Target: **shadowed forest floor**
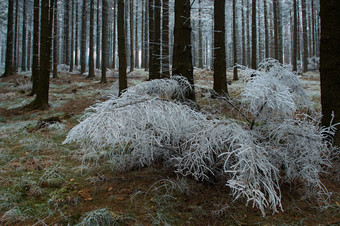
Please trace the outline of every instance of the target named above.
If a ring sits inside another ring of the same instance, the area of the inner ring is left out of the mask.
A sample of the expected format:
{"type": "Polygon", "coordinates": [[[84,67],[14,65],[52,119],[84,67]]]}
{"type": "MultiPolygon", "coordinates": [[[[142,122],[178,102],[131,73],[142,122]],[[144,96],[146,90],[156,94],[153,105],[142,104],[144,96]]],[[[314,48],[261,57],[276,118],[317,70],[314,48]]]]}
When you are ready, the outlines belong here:
{"type": "MultiPolygon", "coordinates": [[[[0,79],[0,224],[13,225],[50,225],[58,224],[63,225],[79,223],[86,212],[107,208],[116,221],[123,225],[141,225],[160,224],[183,225],[215,225],[286,224],[311,225],[340,223],[340,184],[333,181],[333,175],[322,175],[322,181],[333,194],[326,205],[320,206],[315,201],[306,199],[298,184],[296,186],[282,185],[282,200],[284,212],[273,215],[268,210],[266,218],[262,216],[260,211],[244,204],[244,200],[234,202],[229,190],[222,184],[210,184],[176,176],[172,171],[164,168],[160,162],[152,167],[125,172],[113,171],[105,160],[82,168],[82,163],[77,152],[79,146],[62,144],[69,130],[77,124],[85,109],[94,104],[108,99],[110,95],[117,93],[118,85],[116,77],[109,77],[106,85],[99,84],[99,78],[88,80],[78,75],[66,73],[59,73],[59,78],[50,80],[50,100],[51,108],[47,111],[36,111],[24,112],[19,109],[31,101],[34,97],[28,97],[31,88],[29,74],[20,73],[12,77],[0,79]],[[61,122],[45,125],[40,121],[52,117],[56,118],[61,122]]],[[[206,110],[215,101],[204,98],[206,90],[212,88],[213,81],[212,72],[205,70],[195,70],[198,102],[206,110]]],[[[318,72],[309,72],[300,77],[306,82],[305,87],[315,104],[315,109],[320,110],[320,84],[318,72]]],[[[129,86],[134,85],[146,80],[148,75],[144,70],[137,70],[129,75],[129,86]]],[[[237,99],[244,85],[242,81],[231,82],[229,89],[232,98],[237,99]]],[[[230,106],[221,104],[221,113],[227,117],[236,117],[230,106]]],[[[230,70],[227,77],[232,77],[230,70]]]]}

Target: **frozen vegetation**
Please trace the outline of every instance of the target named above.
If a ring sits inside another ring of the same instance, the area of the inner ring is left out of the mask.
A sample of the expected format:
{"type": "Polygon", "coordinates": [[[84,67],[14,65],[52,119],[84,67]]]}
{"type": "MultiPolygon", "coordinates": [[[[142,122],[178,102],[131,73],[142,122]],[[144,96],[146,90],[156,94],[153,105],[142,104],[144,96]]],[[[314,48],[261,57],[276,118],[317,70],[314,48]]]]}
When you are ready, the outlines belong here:
{"type": "Polygon", "coordinates": [[[238,101],[220,97],[221,101],[226,100],[230,103],[240,101],[242,107],[238,112],[243,112],[244,120],[224,119],[206,112],[200,112],[192,108],[183,99],[183,95],[190,87],[187,81],[183,78],[176,76],[171,79],[155,80],[142,83],[128,89],[119,97],[112,96],[109,100],[89,108],[78,125],[70,131],[64,143],[76,142],[80,145],[84,169],[89,164],[95,163],[102,158],[107,158],[113,169],[126,170],[138,166],[148,166],[159,160],[179,174],[185,176],[190,176],[198,180],[221,180],[230,188],[235,199],[245,197],[247,202],[260,209],[264,216],[268,207],[274,213],[282,210],[280,184],[285,183],[293,183],[299,180],[304,182],[306,194],[322,200],[328,199],[329,193],[318,177],[325,167],[330,165],[329,154],[332,147],[330,138],[334,133],[334,127],[323,128],[319,127],[319,116],[313,111],[311,102],[305,93],[297,76],[286,67],[273,60],[262,61],[258,71],[248,70],[244,79],[245,87],[238,101]]]}

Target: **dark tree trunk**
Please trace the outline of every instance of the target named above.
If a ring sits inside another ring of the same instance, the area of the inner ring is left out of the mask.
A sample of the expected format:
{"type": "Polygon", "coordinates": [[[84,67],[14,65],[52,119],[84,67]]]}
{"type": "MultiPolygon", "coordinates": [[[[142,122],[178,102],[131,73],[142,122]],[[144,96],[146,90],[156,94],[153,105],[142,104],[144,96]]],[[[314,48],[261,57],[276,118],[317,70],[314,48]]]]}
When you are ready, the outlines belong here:
{"type": "Polygon", "coordinates": [[[237,49],[237,38],[236,31],[237,33],[236,26],[237,21],[236,12],[236,0],[233,0],[233,61],[234,59],[233,66],[234,64],[233,73],[233,80],[235,80],[235,81],[239,79],[238,76],[238,71],[236,66],[238,62],[237,49]]]}
{"type": "Polygon", "coordinates": [[[279,40],[278,35],[278,12],[277,14],[278,10],[277,11],[278,4],[278,0],[273,0],[273,7],[274,23],[274,52],[275,50],[274,58],[278,60],[279,56],[278,44],[279,40]]]}
{"type": "Polygon", "coordinates": [[[302,0],[302,14],[303,32],[303,72],[306,72],[308,69],[308,45],[307,28],[307,18],[306,0],[302,0]]]}
{"type": "Polygon", "coordinates": [[[215,51],[214,52],[214,90],[219,94],[224,95],[228,94],[226,76],[226,63],[225,40],[225,0],[215,0],[214,3],[214,46],[215,51]]]}
{"type": "Polygon", "coordinates": [[[27,70],[31,70],[31,55],[32,39],[32,33],[30,29],[28,31],[28,36],[27,51],[27,70]]]}
{"type": "Polygon", "coordinates": [[[54,3],[54,40],[53,57],[53,78],[58,78],[58,68],[57,70],[58,62],[58,49],[59,51],[58,44],[58,19],[57,21],[58,15],[58,5],[57,0],[55,0],[54,3]]]}
{"type": "Polygon", "coordinates": [[[97,30],[96,35],[97,39],[96,42],[97,40],[96,47],[96,68],[99,69],[101,68],[101,63],[100,59],[101,61],[100,51],[101,49],[100,44],[101,44],[100,42],[101,38],[100,40],[101,35],[100,28],[100,0],[97,0],[97,30]]]}
{"type": "Polygon", "coordinates": [[[114,0],[114,16],[113,20],[114,18],[113,33],[113,51],[112,55],[113,59],[112,62],[113,60],[113,69],[117,68],[116,67],[116,40],[117,40],[116,38],[117,34],[116,29],[117,31],[117,2],[118,1],[114,0]]]}
{"type": "Polygon", "coordinates": [[[247,46],[246,41],[246,33],[247,35],[246,28],[246,20],[245,16],[247,15],[245,15],[246,5],[244,0],[242,3],[242,47],[243,45],[242,50],[242,64],[245,65],[246,65],[246,54],[247,50],[246,52],[247,47],[245,46],[247,46]]]}
{"type": "Polygon", "coordinates": [[[19,13],[19,2],[20,1],[16,0],[16,4],[15,23],[14,27],[15,27],[14,47],[14,54],[13,65],[13,69],[15,73],[18,71],[18,48],[19,36],[18,38],[19,31],[18,33],[19,27],[18,23],[19,13]]]}
{"type": "Polygon", "coordinates": [[[161,79],[160,66],[161,61],[160,56],[160,28],[161,28],[160,17],[161,14],[160,11],[161,8],[160,1],[155,0],[154,2],[154,6],[150,6],[150,11],[153,11],[153,26],[149,27],[152,28],[152,37],[153,35],[152,42],[152,52],[151,57],[150,72],[149,79],[161,79]]]}
{"type": "Polygon", "coordinates": [[[81,74],[84,74],[86,70],[86,41],[87,34],[86,36],[87,24],[87,13],[86,8],[87,10],[86,0],[83,0],[82,18],[82,29],[81,34],[81,54],[80,58],[81,64],[81,74]]]}
{"type": "Polygon", "coordinates": [[[149,19],[149,79],[157,79],[157,75],[155,73],[154,63],[155,57],[154,59],[155,53],[154,55],[155,45],[155,27],[154,8],[154,1],[156,0],[150,0],[148,1],[149,19]]]}
{"type": "Polygon", "coordinates": [[[256,0],[252,0],[252,69],[257,69],[257,15],[256,17],[257,11],[257,4],[256,6],[257,1],[256,0]]]}
{"type": "Polygon", "coordinates": [[[41,0],[41,30],[46,32],[41,32],[40,43],[40,73],[37,92],[37,95],[34,101],[26,107],[32,109],[36,109],[47,110],[49,106],[48,102],[49,82],[49,77],[50,72],[49,68],[51,56],[52,31],[52,26],[53,20],[50,19],[53,18],[53,15],[49,15],[50,11],[50,2],[52,6],[53,1],[58,1],[56,0],[45,0],[41,0]]]}
{"type": "Polygon", "coordinates": [[[149,67],[150,61],[150,53],[151,55],[150,48],[150,35],[151,37],[150,28],[150,13],[149,8],[150,0],[145,0],[145,29],[144,33],[145,37],[145,70],[147,71],[149,67]]]}
{"type": "Polygon", "coordinates": [[[101,83],[107,83],[106,74],[106,70],[108,66],[108,9],[108,0],[102,0],[102,43],[102,68],[101,83]]]}
{"type": "Polygon", "coordinates": [[[72,0],[72,7],[71,11],[72,9],[71,16],[71,41],[70,58],[70,72],[73,72],[74,68],[74,0],[72,0]]]}
{"type": "Polygon", "coordinates": [[[119,95],[121,95],[123,91],[127,88],[127,82],[126,67],[127,69],[126,60],[126,56],[125,35],[125,28],[124,24],[125,14],[124,0],[118,0],[118,45],[119,65],[119,95]]]}
{"type": "Polygon", "coordinates": [[[199,31],[198,38],[198,68],[203,68],[203,55],[204,55],[203,50],[203,48],[204,50],[202,42],[203,44],[202,20],[202,13],[201,0],[199,0],[198,3],[198,8],[199,6],[198,13],[198,27],[199,31]]]}
{"type": "Polygon", "coordinates": [[[174,38],[173,61],[173,75],[178,75],[183,76],[188,79],[188,80],[192,86],[191,90],[186,93],[186,98],[193,101],[196,101],[195,97],[194,86],[194,81],[192,60],[191,41],[191,20],[190,18],[191,4],[189,0],[175,0],[175,19],[174,38]]]}
{"type": "Polygon", "coordinates": [[[39,27],[40,17],[40,0],[34,0],[34,21],[33,40],[33,51],[32,70],[32,91],[30,95],[38,94],[37,93],[37,89],[40,71],[39,58],[39,37],[40,31],[39,27]]]}
{"type": "MultiPolygon", "coordinates": [[[[336,0],[321,0],[321,9],[320,13],[321,19],[321,60],[320,64],[321,86],[321,96],[322,112],[323,116],[322,121],[323,126],[329,126],[332,117],[332,113],[334,113],[335,117],[332,124],[340,122],[340,48],[340,26],[339,28],[340,20],[339,14],[340,8],[340,1],[336,0]]],[[[334,145],[340,146],[340,126],[337,126],[337,130],[334,140],[334,145]]]]}
{"type": "Polygon", "coordinates": [[[64,56],[64,64],[69,65],[70,59],[69,41],[69,24],[70,4],[70,0],[65,0],[64,20],[64,56]]]}
{"type": "Polygon", "coordinates": [[[146,35],[145,28],[146,27],[145,25],[146,21],[145,16],[145,0],[142,0],[142,25],[141,38],[142,42],[141,51],[141,67],[144,68],[146,67],[146,62],[145,64],[146,58],[146,43],[145,45],[146,40],[145,33],[146,35]]]}
{"type": "Polygon", "coordinates": [[[267,2],[268,1],[264,0],[264,23],[265,29],[264,27],[265,31],[265,58],[269,58],[269,39],[268,22],[268,17],[267,2]]]}
{"type": "Polygon", "coordinates": [[[163,4],[162,27],[162,78],[169,78],[170,76],[170,72],[169,57],[170,59],[169,52],[169,20],[170,15],[169,12],[169,0],[163,0],[163,4]]]}
{"type": "Polygon", "coordinates": [[[94,0],[91,0],[90,3],[90,35],[89,33],[90,38],[90,42],[89,46],[90,50],[89,55],[89,73],[87,77],[88,78],[94,78],[95,76],[94,59],[94,16],[95,12],[94,5],[94,0]]]}
{"type": "Polygon", "coordinates": [[[297,0],[292,0],[294,1],[294,5],[293,20],[294,25],[293,26],[293,45],[291,49],[292,49],[292,59],[293,71],[297,71],[297,37],[298,39],[297,35],[298,31],[297,28],[298,24],[297,19],[297,0]]]}
{"type": "Polygon", "coordinates": [[[13,38],[14,32],[13,28],[14,16],[14,0],[8,0],[8,14],[7,33],[7,37],[6,52],[5,71],[2,77],[5,77],[10,76],[14,74],[13,65],[13,38]]]}
{"type": "Polygon", "coordinates": [[[75,27],[75,65],[78,66],[78,49],[79,35],[78,37],[79,29],[79,18],[78,14],[79,11],[78,6],[79,8],[78,0],[76,0],[76,4],[75,9],[76,10],[75,21],[76,26],[75,27]]]}
{"type": "MultiPolygon", "coordinates": [[[[134,9],[134,0],[130,0],[130,32],[130,71],[131,73],[134,69],[134,37],[134,25],[133,21],[134,9]]],[[[159,3],[160,0],[158,0],[159,3]]]]}
{"type": "Polygon", "coordinates": [[[27,34],[26,27],[26,19],[27,21],[26,14],[26,0],[23,0],[23,15],[22,36],[22,60],[21,69],[22,71],[26,71],[26,39],[26,32],[27,34]]]}

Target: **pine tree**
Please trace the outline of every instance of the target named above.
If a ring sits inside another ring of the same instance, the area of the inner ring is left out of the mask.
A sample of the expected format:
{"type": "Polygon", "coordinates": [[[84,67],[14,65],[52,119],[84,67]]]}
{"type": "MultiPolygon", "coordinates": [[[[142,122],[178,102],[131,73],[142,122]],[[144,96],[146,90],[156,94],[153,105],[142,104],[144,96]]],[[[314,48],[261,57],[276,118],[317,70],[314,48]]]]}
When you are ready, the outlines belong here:
{"type": "Polygon", "coordinates": [[[119,65],[119,96],[127,87],[127,79],[126,70],[127,66],[126,64],[126,60],[125,31],[124,21],[125,15],[124,16],[125,12],[124,0],[115,0],[118,1],[118,45],[119,65]]]}
{"type": "Polygon", "coordinates": [[[94,0],[91,0],[90,3],[90,35],[89,33],[90,38],[90,42],[89,46],[90,50],[89,55],[89,73],[87,77],[88,78],[93,78],[95,77],[94,58],[94,16],[95,12],[94,5],[94,0]]]}
{"type": "Polygon", "coordinates": [[[10,76],[14,74],[13,63],[13,41],[14,31],[13,27],[14,23],[14,0],[8,0],[8,14],[7,33],[7,37],[6,52],[5,71],[2,77],[5,77],[10,76]]]}

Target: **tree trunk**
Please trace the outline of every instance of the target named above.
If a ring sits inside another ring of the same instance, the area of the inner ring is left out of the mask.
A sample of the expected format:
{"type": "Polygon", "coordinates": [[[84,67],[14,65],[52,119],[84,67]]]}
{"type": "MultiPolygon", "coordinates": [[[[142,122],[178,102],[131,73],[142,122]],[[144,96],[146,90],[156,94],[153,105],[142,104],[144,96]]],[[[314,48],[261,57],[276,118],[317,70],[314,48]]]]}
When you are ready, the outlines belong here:
{"type": "Polygon", "coordinates": [[[6,52],[5,71],[2,77],[5,77],[10,76],[14,74],[13,65],[13,38],[14,32],[13,28],[14,14],[14,0],[8,0],[8,14],[7,33],[7,37],[6,52]]]}
{"type": "Polygon", "coordinates": [[[119,95],[121,95],[123,91],[127,88],[127,82],[126,67],[127,69],[126,60],[126,56],[125,35],[125,30],[124,21],[125,17],[124,0],[118,0],[118,45],[119,65],[119,95]]]}
{"type": "Polygon", "coordinates": [[[113,61],[113,69],[117,68],[116,67],[116,40],[117,32],[116,34],[117,24],[117,2],[118,1],[114,0],[114,17],[113,34],[113,42],[114,40],[113,47],[113,55],[112,53],[113,61]]]}
{"type": "Polygon", "coordinates": [[[102,70],[101,83],[107,83],[106,75],[106,71],[108,64],[108,9],[108,0],[102,0],[102,43],[102,70]]]}
{"type": "Polygon", "coordinates": [[[264,0],[263,5],[264,3],[264,18],[265,40],[265,58],[269,58],[269,39],[268,22],[268,17],[267,2],[268,1],[264,0]]]}
{"type": "Polygon", "coordinates": [[[246,20],[245,16],[246,16],[245,12],[246,8],[246,1],[242,1],[242,47],[242,64],[245,65],[246,65],[246,54],[247,50],[246,38],[247,34],[246,29],[246,20]]]}
{"type": "Polygon", "coordinates": [[[74,68],[74,0],[72,0],[72,7],[71,11],[72,9],[71,16],[71,41],[70,58],[70,72],[73,72],[74,68]]]}
{"type": "Polygon", "coordinates": [[[96,47],[96,68],[99,69],[101,68],[101,63],[100,58],[101,60],[100,52],[101,48],[100,43],[101,45],[100,40],[100,34],[101,36],[100,29],[100,0],[97,0],[97,31],[96,38],[97,36],[96,42],[97,40],[96,47]]]}
{"type": "Polygon", "coordinates": [[[173,61],[173,75],[178,75],[183,76],[188,79],[193,88],[186,93],[186,98],[193,101],[196,101],[195,97],[194,86],[194,81],[192,60],[191,43],[191,20],[190,18],[191,4],[189,0],[175,0],[175,19],[174,38],[173,61]]]}
{"type": "MultiPolygon", "coordinates": [[[[332,116],[333,112],[335,116],[333,124],[340,122],[340,47],[340,26],[339,28],[340,20],[339,14],[340,8],[340,1],[336,0],[321,0],[321,9],[320,13],[321,19],[321,59],[320,63],[321,87],[321,93],[322,115],[323,115],[322,122],[323,126],[329,126],[332,116]]],[[[334,144],[340,147],[340,127],[338,124],[334,140],[334,144]]]]}
{"type": "MultiPolygon", "coordinates": [[[[234,62],[233,63],[234,67],[233,70],[233,80],[235,80],[235,81],[239,79],[238,76],[238,71],[236,66],[238,62],[237,49],[237,38],[236,31],[237,33],[236,25],[237,21],[236,10],[236,0],[233,0],[233,58],[234,62]]],[[[225,37],[225,34],[224,35],[225,37]]]]}
{"type": "Polygon", "coordinates": [[[32,92],[29,94],[32,95],[37,94],[37,89],[39,76],[40,72],[39,57],[39,45],[40,27],[39,29],[40,21],[40,0],[34,0],[34,21],[33,40],[33,51],[32,70],[32,92]]]}
{"type": "Polygon", "coordinates": [[[81,62],[81,74],[84,74],[86,70],[86,40],[87,34],[86,36],[87,24],[87,13],[86,8],[87,10],[86,0],[83,0],[82,18],[82,22],[81,47],[81,54],[80,58],[81,62]]]}
{"type": "MultiPolygon", "coordinates": [[[[37,92],[37,95],[34,101],[26,107],[32,109],[36,109],[47,110],[49,106],[48,102],[49,82],[49,77],[50,72],[49,68],[50,62],[52,35],[52,21],[49,19],[53,18],[53,15],[49,15],[50,11],[50,4],[49,0],[41,0],[41,31],[45,32],[41,32],[40,43],[40,73],[37,92]]],[[[51,0],[51,6],[54,1],[51,0]]]]}
{"type": "Polygon", "coordinates": [[[78,10],[79,3],[78,5],[78,0],[76,0],[76,4],[75,8],[76,12],[74,13],[76,13],[75,18],[76,16],[75,21],[76,26],[75,29],[75,65],[78,66],[78,43],[79,39],[78,35],[79,29],[79,18],[78,14],[79,8],[78,10]]]}
{"type": "Polygon", "coordinates": [[[58,78],[58,74],[57,76],[58,70],[57,68],[58,64],[58,49],[59,51],[58,44],[58,19],[57,21],[58,15],[58,5],[57,0],[55,0],[54,3],[54,37],[53,60],[53,78],[58,78]]]}
{"type": "Polygon", "coordinates": [[[293,71],[297,71],[297,32],[298,34],[297,25],[298,25],[297,18],[297,0],[292,0],[294,1],[293,10],[294,10],[293,15],[294,19],[293,17],[294,22],[293,29],[293,38],[292,55],[292,59],[293,71]]]}
{"type": "Polygon", "coordinates": [[[277,11],[278,4],[278,0],[273,0],[273,7],[274,23],[274,52],[275,50],[274,58],[278,60],[279,56],[278,44],[279,40],[278,35],[278,12],[277,14],[278,10],[277,11]]]}
{"type": "Polygon", "coordinates": [[[307,18],[306,0],[302,0],[302,14],[303,32],[303,72],[307,72],[308,68],[308,47],[307,30],[307,18]]]}
{"type": "MultiPolygon", "coordinates": [[[[134,9],[134,0],[130,0],[130,32],[130,71],[131,73],[134,69],[134,37],[134,25],[133,21],[134,9]]],[[[158,0],[159,3],[160,0],[158,0]]]]}
{"type": "Polygon", "coordinates": [[[64,11],[64,42],[63,40],[64,48],[64,58],[63,60],[65,65],[69,65],[69,52],[70,54],[69,45],[69,18],[70,4],[69,0],[65,0],[64,2],[65,6],[64,11]]]}
{"type": "Polygon", "coordinates": [[[227,95],[228,93],[227,87],[226,72],[226,62],[225,39],[225,0],[215,0],[214,3],[214,46],[215,51],[214,52],[214,87],[215,92],[221,95],[227,95]]]}
{"type": "Polygon", "coordinates": [[[161,6],[160,1],[158,0],[154,0],[154,6],[151,6],[150,11],[152,10],[153,12],[153,26],[150,26],[150,28],[154,28],[152,30],[153,37],[152,42],[152,49],[151,60],[152,64],[150,64],[149,79],[161,79],[160,66],[161,61],[160,56],[160,31],[161,27],[160,18],[161,12],[160,14],[161,6]]]}
{"type": "Polygon", "coordinates": [[[15,29],[14,46],[14,54],[13,65],[13,69],[15,73],[18,71],[18,48],[19,36],[18,38],[19,31],[18,33],[19,27],[18,23],[19,13],[19,2],[20,1],[16,0],[16,5],[15,22],[15,26],[14,24],[15,29]]]}
{"type": "Polygon", "coordinates": [[[26,19],[27,21],[26,14],[26,0],[23,0],[23,15],[22,36],[22,60],[21,69],[22,71],[26,71],[26,39],[26,32],[27,34],[26,27],[26,19]]]}
{"type": "Polygon", "coordinates": [[[89,47],[90,47],[89,58],[89,73],[87,77],[88,78],[94,78],[95,76],[94,59],[94,16],[95,12],[94,5],[94,0],[91,0],[90,3],[90,35],[89,33],[90,38],[90,42],[89,47]]]}
{"type": "Polygon", "coordinates": [[[163,0],[163,4],[162,27],[162,78],[170,78],[170,66],[169,57],[170,59],[169,52],[169,23],[170,19],[169,8],[169,0],[163,0]]]}
{"type": "Polygon", "coordinates": [[[257,9],[256,0],[252,0],[252,69],[257,69],[257,22],[256,24],[257,19],[256,12],[257,14],[257,9]]]}

